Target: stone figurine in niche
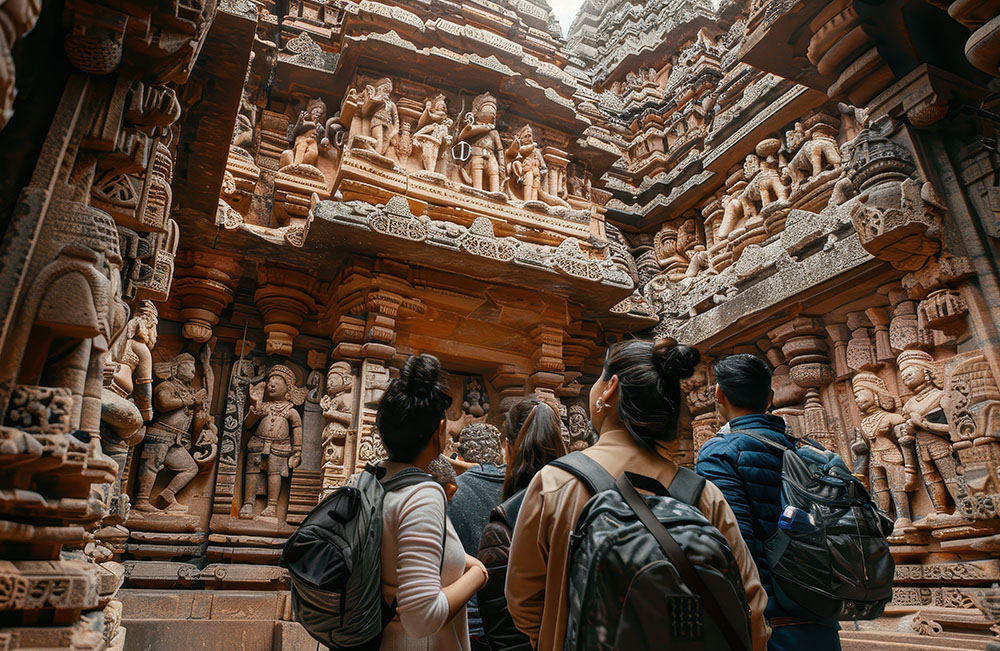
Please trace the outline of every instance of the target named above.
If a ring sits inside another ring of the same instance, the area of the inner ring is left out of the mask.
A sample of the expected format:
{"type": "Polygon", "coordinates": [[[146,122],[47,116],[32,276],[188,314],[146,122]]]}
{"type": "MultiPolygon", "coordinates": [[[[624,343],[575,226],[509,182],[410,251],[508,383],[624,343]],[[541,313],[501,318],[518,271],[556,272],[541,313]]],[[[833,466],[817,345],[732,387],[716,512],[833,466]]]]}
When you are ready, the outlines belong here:
{"type": "Polygon", "coordinates": [[[305,402],[305,388],[296,386],[294,372],[287,366],[279,364],[268,369],[266,381],[250,387],[249,394],[251,401],[244,423],[244,428],[255,428],[247,444],[247,454],[243,504],[238,517],[245,519],[253,518],[259,476],[262,470],[267,473],[267,505],[258,517],[271,518],[276,516],[282,481],[301,462],[302,432],[302,419],[295,407],[305,402]]]}
{"type": "Polygon", "coordinates": [[[332,364],[328,371],[325,392],[319,403],[326,421],[322,437],[322,448],[324,452],[324,463],[339,467],[344,465],[344,449],[348,433],[353,427],[353,405],[351,399],[354,380],[350,365],[346,362],[339,361],[332,364]]]}
{"type": "Polygon", "coordinates": [[[188,353],[182,353],[170,361],[157,364],[154,371],[161,380],[154,392],[154,404],[160,415],[148,426],[143,447],[138,481],[139,485],[135,510],[143,514],[160,511],[151,501],[151,493],[158,473],[165,468],[174,474],[167,485],[159,494],[158,499],[166,504],[162,510],[169,513],[184,513],[188,507],[177,501],[176,497],[198,473],[201,466],[214,460],[217,449],[217,438],[210,414],[210,398],[207,388],[195,389],[192,384],[196,374],[196,359],[188,353]],[[205,456],[197,452],[207,447],[209,451],[205,456]],[[198,432],[197,440],[193,439],[192,432],[198,432]]]}
{"type": "Polygon", "coordinates": [[[416,130],[412,138],[413,142],[419,147],[422,167],[424,171],[435,172],[441,151],[441,147],[451,144],[452,139],[449,132],[453,122],[448,115],[447,100],[443,94],[439,94],[433,98],[426,101],[424,109],[418,121],[416,130]]]}
{"type": "Polygon", "coordinates": [[[152,399],[152,348],[156,345],[158,316],[156,306],[151,301],[141,301],[135,316],[129,320],[121,334],[112,346],[110,361],[103,368],[104,380],[101,415],[102,421],[110,431],[102,439],[104,451],[119,464],[119,478],[123,472],[129,449],[141,442],[144,434],[144,423],[153,418],[152,399]]]}
{"type": "Polygon", "coordinates": [[[570,451],[582,450],[591,446],[596,440],[596,432],[591,424],[585,407],[579,404],[569,405],[567,412],[567,427],[570,437],[570,451]]]}
{"type": "Polygon", "coordinates": [[[456,139],[457,144],[467,143],[469,150],[465,164],[460,170],[464,183],[472,185],[475,189],[501,192],[501,174],[506,169],[503,145],[495,126],[497,115],[497,101],[489,92],[476,97],[473,101],[472,110],[464,116],[464,124],[456,139]]]}
{"type": "Polygon", "coordinates": [[[400,122],[396,104],[391,98],[393,87],[392,79],[387,78],[381,78],[373,85],[367,85],[362,100],[361,112],[369,124],[369,134],[374,140],[374,147],[377,154],[384,156],[390,145],[395,143],[400,130],[400,122]]]}
{"type": "Polygon", "coordinates": [[[910,503],[907,493],[916,489],[916,476],[912,448],[905,446],[901,449],[895,434],[896,426],[905,422],[904,417],[895,412],[897,401],[889,392],[881,378],[869,372],[860,372],[852,378],[852,385],[857,405],[862,414],[860,431],[867,443],[868,467],[871,491],[879,507],[888,514],[894,505],[896,514],[894,535],[899,536],[912,522],[910,503]]]}
{"type": "Polygon", "coordinates": [[[292,147],[282,152],[279,161],[279,167],[304,164],[309,165],[315,165],[319,155],[319,140],[326,121],[327,108],[324,102],[317,98],[309,101],[305,110],[301,111],[289,135],[289,143],[292,147]]]}
{"type": "Polygon", "coordinates": [[[539,201],[539,192],[541,188],[542,178],[547,172],[547,167],[535,142],[533,132],[530,125],[525,124],[517,133],[505,153],[507,164],[508,189],[511,197],[525,201],[539,201]]]}
{"type": "Polygon", "coordinates": [[[466,381],[465,390],[465,396],[462,405],[464,411],[475,418],[479,418],[485,415],[489,410],[490,406],[482,384],[477,377],[471,377],[466,381]]]}
{"type": "Polygon", "coordinates": [[[957,505],[965,493],[950,439],[950,428],[945,415],[943,384],[940,371],[930,354],[919,350],[905,350],[898,356],[897,363],[902,381],[913,396],[903,405],[902,414],[906,421],[896,426],[898,439],[903,446],[915,441],[922,474],[935,511],[934,515],[928,516],[926,524],[945,522],[955,517],[948,514],[947,503],[948,494],[957,505]]]}
{"type": "Polygon", "coordinates": [[[709,257],[704,245],[698,237],[698,228],[696,220],[692,218],[685,221],[677,229],[665,224],[654,238],[654,252],[658,266],[666,275],[668,280],[675,283],[694,278],[703,269],[713,272],[709,263],[709,257]]]}

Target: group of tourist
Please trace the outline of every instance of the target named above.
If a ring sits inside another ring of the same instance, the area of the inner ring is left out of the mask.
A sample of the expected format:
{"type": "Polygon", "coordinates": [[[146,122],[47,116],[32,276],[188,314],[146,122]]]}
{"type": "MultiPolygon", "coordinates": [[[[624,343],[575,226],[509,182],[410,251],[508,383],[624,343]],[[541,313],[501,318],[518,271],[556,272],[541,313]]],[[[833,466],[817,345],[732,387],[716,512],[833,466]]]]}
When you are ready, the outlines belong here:
{"type": "MultiPolygon", "coordinates": [[[[499,433],[489,425],[465,428],[458,450],[457,476],[444,480],[449,490],[432,481],[385,494],[381,553],[383,598],[397,604],[397,613],[383,633],[381,649],[450,651],[557,650],[565,648],[572,601],[582,597],[572,594],[570,562],[575,528],[592,494],[586,483],[557,460],[568,459],[559,418],[548,403],[531,396],[511,406],[499,433]]],[[[840,648],[837,621],[816,621],[803,612],[790,612],[776,602],[764,545],[777,529],[780,514],[781,454],[761,437],[795,447],[782,418],[766,413],[771,399],[771,372],[765,361],[750,355],[733,355],[715,364],[717,410],[725,426],[700,449],[695,471],[706,480],[694,505],[725,539],[742,582],[752,649],[825,651],[840,648]]],[[[694,348],[668,340],[629,340],[610,345],[602,374],[589,393],[591,423],[598,436],[596,444],[581,453],[615,477],[649,477],[667,489],[682,472],[667,447],[678,435],[682,380],[691,376],[700,356],[694,348]]],[[[445,413],[452,401],[439,380],[439,361],[429,354],[410,357],[399,378],[391,383],[379,407],[378,426],[387,451],[386,478],[406,469],[431,469],[449,447],[445,413]]],[[[601,648],[624,648],[619,641],[608,640],[601,648]]],[[[594,613],[593,626],[600,626],[601,613],[594,613]]]]}

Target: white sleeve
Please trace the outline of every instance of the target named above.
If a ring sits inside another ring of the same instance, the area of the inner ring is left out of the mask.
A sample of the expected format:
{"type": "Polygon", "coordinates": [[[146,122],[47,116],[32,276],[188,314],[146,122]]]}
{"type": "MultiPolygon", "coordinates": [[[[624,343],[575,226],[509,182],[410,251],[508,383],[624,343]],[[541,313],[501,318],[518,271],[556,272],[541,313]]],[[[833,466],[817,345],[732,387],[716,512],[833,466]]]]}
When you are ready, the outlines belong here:
{"type": "Polygon", "coordinates": [[[448,620],[449,608],[447,597],[442,591],[441,576],[442,546],[446,524],[444,491],[437,485],[420,484],[402,498],[398,517],[396,573],[398,582],[397,609],[402,627],[408,635],[417,638],[430,636],[442,628],[448,620]]]}

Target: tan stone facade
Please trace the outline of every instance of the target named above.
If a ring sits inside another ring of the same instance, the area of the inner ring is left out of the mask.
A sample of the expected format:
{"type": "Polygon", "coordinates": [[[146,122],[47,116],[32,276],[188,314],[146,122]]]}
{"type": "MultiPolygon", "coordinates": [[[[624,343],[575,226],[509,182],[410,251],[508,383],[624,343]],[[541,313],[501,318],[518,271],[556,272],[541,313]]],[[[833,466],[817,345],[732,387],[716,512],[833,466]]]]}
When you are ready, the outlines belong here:
{"type": "MultiPolygon", "coordinates": [[[[571,446],[586,446],[586,389],[600,371],[605,345],[633,333],[669,336],[698,347],[709,361],[733,352],[759,353],[775,367],[775,408],[796,431],[840,452],[896,521],[897,589],[884,619],[844,630],[845,648],[980,648],[1000,627],[989,586],[1000,580],[1000,397],[996,113],[991,94],[999,77],[995,10],[969,2],[721,2],[585,2],[565,39],[543,0],[456,3],[358,0],[130,4],[77,0],[61,5],[12,0],[0,5],[0,411],[0,561],[6,589],[0,599],[0,648],[186,648],[239,638],[244,649],[313,648],[292,620],[287,573],[276,565],[283,542],[323,495],[384,453],[374,425],[377,402],[409,353],[439,356],[454,400],[447,419],[453,438],[470,422],[497,423],[513,400],[535,393],[560,410],[571,446]]],[[[677,453],[686,464],[717,427],[708,362],[686,385],[688,413],[677,453]]]]}

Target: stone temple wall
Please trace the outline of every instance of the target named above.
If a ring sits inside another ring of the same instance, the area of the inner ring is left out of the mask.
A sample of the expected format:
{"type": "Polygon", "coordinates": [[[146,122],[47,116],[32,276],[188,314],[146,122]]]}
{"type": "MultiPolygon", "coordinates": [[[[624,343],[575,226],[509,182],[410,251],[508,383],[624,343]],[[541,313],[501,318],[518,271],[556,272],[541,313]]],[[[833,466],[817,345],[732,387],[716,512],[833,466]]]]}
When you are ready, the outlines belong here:
{"type": "Polygon", "coordinates": [[[600,371],[606,345],[631,334],[674,337],[701,349],[707,361],[686,385],[687,411],[675,455],[686,465],[716,429],[710,361],[737,351],[764,355],[775,368],[774,406],[798,435],[814,438],[847,458],[897,524],[890,539],[897,566],[895,597],[882,620],[845,625],[845,648],[980,648],[997,631],[1000,534],[1000,386],[996,124],[996,19],[985,6],[959,2],[707,2],[585,2],[565,39],[542,0],[447,2],[314,0],[145,3],[9,0],[0,9],[0,415],[0,648],[223,648],[238,636],[244,649],[314,648],[291,617],[287,573],[276,565],[282,543],[323,495],[384,453],[374,423],[379,397],[411,352],[440,357],[450,394],[449,432],[500,424],[508,406],[535,394],[560,411],[571,448],[589,444],[586,389],[600,371]]]}

